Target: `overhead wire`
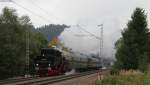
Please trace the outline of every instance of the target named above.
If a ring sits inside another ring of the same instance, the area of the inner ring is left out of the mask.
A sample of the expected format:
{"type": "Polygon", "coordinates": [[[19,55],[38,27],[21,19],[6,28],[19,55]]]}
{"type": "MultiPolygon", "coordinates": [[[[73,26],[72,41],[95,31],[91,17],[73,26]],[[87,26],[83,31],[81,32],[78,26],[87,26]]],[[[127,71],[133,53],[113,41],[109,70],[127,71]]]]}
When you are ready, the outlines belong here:
{"type": "Polygon", "coordinates": [[[44,12],[45,12],[45,14],[52,16],[53,16],[58,20],[62,22],[63,22],[63,20],[57,17],[51,13],[50,13],[43,8],[36,4],[34,1],[30,0],[34,6],[38,7],[38,8],[44,12]]]}
{"type": "Polygon", "coordinates": [[[97,39],[101,39],[101,38],[88,31],[83,28],[79,25],[76,26],[78,27],[85,32],[89,34],[97,39]]]}
{"type": "Polygon", "coordinates": [[[43,20],[45,20],[47,22],[51,22],[51,21],[44,17],[37,14],[25,7],[19,4],[13,0],[11,2],[20,7],[27,11],[40,18],[43,20]]]}
{"type": "MultiPolygon", "coordinates": [[[[48,20],[48,19],[41,16],[28,9],[21,5],[17,3],[13,0],[11,2],[15,4],[29,12],[33,14],[34,15],[35,15],[44,20],[48,22],[52,22],[48,20]]],[[[80,26],[79,25],[75,25],[85,32],[89,34],[97,39],[99,39],[101,38],[97,36],[86,30],[80,26]]],[[[47,11],[42,8],[34,3],[34,5],[38,7],[39,9],[43,11],[48,15],[50,15],[47,11]]],[[[57,19],[58,19],[58,18],[57,17],[57,19]]]]}

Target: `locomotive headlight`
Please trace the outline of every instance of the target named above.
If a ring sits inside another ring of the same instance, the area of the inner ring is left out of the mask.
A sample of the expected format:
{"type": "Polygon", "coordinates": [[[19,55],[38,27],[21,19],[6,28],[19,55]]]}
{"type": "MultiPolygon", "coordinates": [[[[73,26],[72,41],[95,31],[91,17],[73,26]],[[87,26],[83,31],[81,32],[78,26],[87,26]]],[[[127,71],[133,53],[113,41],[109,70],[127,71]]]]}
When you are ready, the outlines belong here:
{"type": "Polygon", "coordinates": [[[50,64],[47,65],[50,67],[50,64]]]}
{"type": "Polygon", "coordinates": [[[39,64],[36,64],[37,67],[39,64]]]}

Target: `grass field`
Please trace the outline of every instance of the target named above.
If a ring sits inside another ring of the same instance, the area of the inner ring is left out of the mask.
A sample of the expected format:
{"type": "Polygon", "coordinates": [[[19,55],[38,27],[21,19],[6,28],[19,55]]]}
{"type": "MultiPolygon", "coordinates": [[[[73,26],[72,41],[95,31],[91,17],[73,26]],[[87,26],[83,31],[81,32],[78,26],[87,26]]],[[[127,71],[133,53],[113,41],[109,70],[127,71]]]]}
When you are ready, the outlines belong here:
{"type": "Polygon", "coordinates": [[[98,80],[96,81],[96,85],[150,85],[150,75],[146,73],[142,73],[136,72],[138,73],[134,72],[124,72],[126,73],[122,73],[118,75],[109,75],[109,74],[105,76],[102,80],[98,80]]]}

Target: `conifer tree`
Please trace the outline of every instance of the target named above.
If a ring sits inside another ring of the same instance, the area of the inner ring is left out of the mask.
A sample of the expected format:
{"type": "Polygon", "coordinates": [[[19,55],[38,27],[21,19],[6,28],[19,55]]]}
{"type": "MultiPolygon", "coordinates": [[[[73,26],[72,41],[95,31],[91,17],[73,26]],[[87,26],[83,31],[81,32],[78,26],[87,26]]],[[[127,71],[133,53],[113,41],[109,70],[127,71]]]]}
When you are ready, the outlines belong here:
{"type": "Polygon", "coordinates": [[[146,19],[147,17],[144,10],[141,8],[136,8],[134,11],[134,12],[131,17],[131,19],[127,24],[127,29],[126,27],[122,33],[122,37],[118,40],[116,44],[116,48],[117,52],[116,53],[116,57],[117,61],[116,62],[116,66],[121,69],[139,69],[143,70],[145,69],[148,62],[149,46],[150,46],[149,43],[149,31],[147,25],[147,21],[146,19]]]}

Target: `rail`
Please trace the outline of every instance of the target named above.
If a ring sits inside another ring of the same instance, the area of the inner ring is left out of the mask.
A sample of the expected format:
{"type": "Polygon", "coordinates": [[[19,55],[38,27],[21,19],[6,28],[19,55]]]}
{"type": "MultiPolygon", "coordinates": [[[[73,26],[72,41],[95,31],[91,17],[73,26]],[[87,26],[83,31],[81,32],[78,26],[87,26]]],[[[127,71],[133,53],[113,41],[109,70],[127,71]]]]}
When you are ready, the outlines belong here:
{"type": "Polygon", "coordinates": [[[79,77],[84,76],[91,74],[96,73],[99,71],[97,70],[95,71],[91,71],[85,72],[77,73],[70,75],[63,75],[51,77],[44,77],[30,78],[24,78],[16,80],[15,79],[13,80],[2,82],[0,82],[0,85],[45,85],[53,83],[62,81],[71,79],[79,77]]]}

